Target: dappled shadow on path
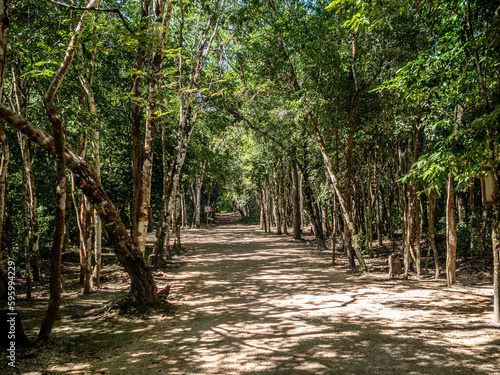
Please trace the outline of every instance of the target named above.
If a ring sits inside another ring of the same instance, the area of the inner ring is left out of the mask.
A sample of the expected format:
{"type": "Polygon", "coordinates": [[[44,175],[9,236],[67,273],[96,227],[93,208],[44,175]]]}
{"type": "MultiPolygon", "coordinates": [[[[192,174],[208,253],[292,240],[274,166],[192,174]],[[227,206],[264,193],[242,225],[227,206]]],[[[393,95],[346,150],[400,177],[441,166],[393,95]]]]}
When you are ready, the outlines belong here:
{"type": "Polygon", "coordinates": [[[174,318],[156,325],[133,344],[119,348],[116,356],[103,360],[95,372],[147,374],[153,373],[178,374],[399,374],[492,374],[497,372],[499,334],[488,322],[491,300],[489,296],[448,291],[420,282],[375,280],[319,266],[309,247],[282,237],[265,235],[248,226],[226,225],[213,230],[189,230],[185,242],[189,250],[178,260],[185,264],[174,277],[173,300],[182,305],[174,318]]]}
{"type": "Polygon", "coordinates": [[[447,289],[444,281],[419,281],[389,280],[362,274],[354,274],[341,267],[327,267],[313,246],[291,240],[287,237],[260,233],[254,227],[234,224],[229,219],[217,227],[184,231],[185,253],[175,260],[174,266],[165,271],[173,288],[168,300],[178,307],[174,316],[165,315],[126,321],[104,321],[98,326],[77,319],[59,327],[68,346],[78,344],[84,351],[61,347],[67,354],[67,366],[48,366],[45,373],[86,374],[415,374],[498,374],[500,334],[491,324],[491,295],[463,288],[447,289]]]}

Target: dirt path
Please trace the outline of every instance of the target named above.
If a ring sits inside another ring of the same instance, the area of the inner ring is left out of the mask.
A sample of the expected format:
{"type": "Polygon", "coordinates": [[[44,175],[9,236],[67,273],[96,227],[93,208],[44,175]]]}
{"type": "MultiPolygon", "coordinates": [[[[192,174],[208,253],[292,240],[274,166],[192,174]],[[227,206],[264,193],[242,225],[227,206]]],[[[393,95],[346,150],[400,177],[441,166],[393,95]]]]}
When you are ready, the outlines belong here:
{"type": "Polygon", "coordinates": [[[81,350],[67,348],[64,358],[47,360],[44,374],[274,374],[500,374],[500,330],[491,324],[491,288],[476,289],[463,287],[445,288],[444,281],[388,280],[380,274],[352,275],[344,265],[331,269],[327,254],[321,254],[305,243],[291,241],[288,237],[262,234],[256,228],[227,222],[213,229],[188,230],[184,232],[184,246],[188,250],[174,261],[177,266],[167,273],[173,286],[169,301],[178,306],[174,316],[155,316],[148,319],[113,322],[62,321],[55,334],[68,338],[68,347],[79,341],[81,350]]]}
{"type": "Polygon", "coordinates": [[[382,278],[353,276],[340,267],[334,271],[322,257],[312,252],[310,246],[291,241],[281,236],[271,236],[256,232],[254,227],[229,224],[210,230],[186,230],[185,245],[189,249],[178,261],[184,264],[174,276],[172,302],[182,305],[176,315],[162,323],[149,325],[139,340],[117,349],[115,354],[95,366],[96,372],[142,374],[363,374],[500,374],[500,332],[491,325],[489,291],[460,288],[449,290],[443,288],[443,282],[389,281],[382,278]]]}

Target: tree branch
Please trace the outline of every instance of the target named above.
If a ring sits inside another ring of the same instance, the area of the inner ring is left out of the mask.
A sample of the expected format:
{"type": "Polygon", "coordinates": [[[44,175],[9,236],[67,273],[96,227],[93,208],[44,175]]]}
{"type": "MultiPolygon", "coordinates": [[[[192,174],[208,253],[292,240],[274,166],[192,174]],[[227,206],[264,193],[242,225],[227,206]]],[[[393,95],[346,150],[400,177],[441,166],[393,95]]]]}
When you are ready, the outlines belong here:
{"type": "Polygon", "coordinates": [[[93,7],[82,7],[74,6],[63,3],[53,0],[45,0],[48,2],[54,5],[61,6],[72,10],[89,11],[102,12],[113,13],[117,14],[120,18],[125,28],[134,36],[136,35],[135,32],[131,29],[120,10],[118,9],[106,9],[93,7]]]}

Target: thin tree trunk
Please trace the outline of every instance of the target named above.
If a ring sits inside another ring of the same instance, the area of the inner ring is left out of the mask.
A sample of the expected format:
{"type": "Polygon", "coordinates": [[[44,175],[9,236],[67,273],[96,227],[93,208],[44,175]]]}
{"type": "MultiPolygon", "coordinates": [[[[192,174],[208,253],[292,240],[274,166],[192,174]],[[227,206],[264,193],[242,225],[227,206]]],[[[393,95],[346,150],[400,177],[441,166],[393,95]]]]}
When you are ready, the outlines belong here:
{"type": "MultiPolygon", "coordinates": [[[[41,270],[42,266],[41,259],[41,255],[39,243],[40,232],[39,228],[38,207],[35,185],[33,166],[33,159],[28,158],[28,169],[29,173],[27,177],[28,177],[28,188],[30,199],[30,211],[31,233],[31,252],[33,255],[33,281],[40,281],[41,277],[41,270]]],[[[29,151],[29,144],[27,149],[29,151]]]]}
{"type": "MultiPolygon", "coordinates": [[[[141,183],[141,196],[138,214],[137,233],[137,243],[142,253],[145,254],[146,241],[148,224],[151,193],[151,185],[153,162],[154,138],[158,120],[158,104],[161,98],[162,66],[163,62],[164,52],[170,19],[170,13],[168,13],[164,19],[164,13],[166,0],[153,0],[153,4],[154,22],[152,32],[153,39],[156,43],[152,59],[151,70],[151,77],[149,83],[149,96],[146,108],[146,118],[141,183]]],[[[171,4],[170,1],[167,10],[171,12],[171,4]]]]}
{"type": "MultiPolygon", "coordinates": [[[[138,243],[138,229],[141,205],[142,203],[142,172],[141,168],[142,162],[141,131],[142,118],[141,114],[142,102],[141,104],[142,86],[142,82],[143,76],[141,71],[146,61],[147,55],[145,38],[143,36],[139,41],[137,56],[134,66],[134,71],[138,73],[133,75],[133,79],[131,92],[133,98],[131,101],[131,121],[132,151],[133,187],[132,213],[132,230],[134,242],[138,243]]],[[[150,0],[141,1],[141,10],[140,33],[141,35],[145,33],[149,27],[149,16],[150,0]]],[[[139,246],[141,252],[144,250],[139,246]]]]}
{"type": "Polygon", "coordinates": [[[28,173],[27,168],[28,161],[27,149],[27,141],[25,136],[18,132],[18,138],[20,146],[22,158],[22,193],[23,197],[22,210],[22,224],[24,239],[24,247],[23,245],[25,261],[26,281],[26,299],[30,301],[32,292],[31,279],[31,270],[30,237],[30,228],[28,214],[28,173]]]}
{"type": "Polygon", "coordinates": [[[448,288],[451,287],[456,281],[456,276],[455,272],[456,268],[456,259],[457,237],[456,227],[455,210],[455,193],[453,177],[450,175],[448,179],[447,186],[446,216],[446,234],[447,250],[446,271],[448,288]]]}
{"type": "MultiPolygon", "coordinates": [[[[374,196],[371,181],[372,180],[370,170],[368,172],[368,192],[369,196],[367,200],[368,202],[368,214],[367,229],[368,233],[369,251],[369,257],[373,259],[373,248],[372,244],[373,238],[373,215],[374,207],[376,204],[376,199],[374,196]]],[[[379,221],[377,218],[377,230],[378,230],[379,226],[379,221]]],[[[375,179],[377,179],[376,168],[375,166],[375,179]]],[[[378,238],[380,235],[380,231],[378,231],[378,238]]]]}
{"type": "Polygon", "coordinates": [[[37,340],[44,341],[48,338],[58,313],[61,297],[61,260],[65,228],[66,187],[66,158],[64,140],[63,124],[53,105],[51,100],[45,96],[44,103],[47,114],[52,124],[53,132],[53,142],[57,166],[56,206],[55,211],[55,226],[51,252],[50,287],[50,294],[49,303],[46,315],[42,323],[37,340]]]}
{"type": "Polygon", "coordinates": [[[333,196],[332,221],[333,221],[332,226],[331,246],[332,248],[332,265],[333,267],[336,263],[336,244],[338,227],[337,212],[337,200],[335,194],[333,194],[333,196]]]}
{"type": "MultiPolygon", "coordinates": [[[[86,94],[88,109],[92,117],[94,128],[91,135],[92,157],[97,178],[99,183],[101,183],[100,176],[100,154],[99,150],[100,134],[99,129],[100,125],[97,119],[97,112],[95,98],[92,86],[93,82],[97,52],[97,41],[95,41],[93,46],[90,64],[91,68],[87,79],[86,75],[86,69],[82,68],[79,80],[86,94]]],[[[95,212],[91,215],[94,217],[94,266],[92,272],[92,284],[99,288],[100,282],[101,263],[102,251],[102,223],[100,217],[95,212]]],[[[97,38],[97,29],[98,13],[96,13],[94,22],[93,37],[97,38]]],[[[81,52],[82,58],[83,60],[83,52],[81,52]]]]}
{"type": "MultiPolygon", "coordinates": [[[[4,271],[2,266],[4,248],[5,244],[2,237],[3,229],[3,223],[5,215],[7,199],[6,198],[8,166],[10,158],[10,151],[7,138],[5,134],[3,124],[0,119],[0,141],[2,145],[2,151],[0,163],[0,277],[5,278],[4,271]]],[[[0,26],[0,33],[2,29],[0,26]]],[[[0,65],[2,63],[0,59],[0,65]]],[[[1,59],[1,53],[0,58],[1,59]]],[[[1,71],[1,65],[0,66],[1,71]]]]}
{"type": "Polygon", "coordinates": [[[201,168],[198,175],[195,186],[195,202],[194,221],[194,225],[197,229],[201,227],[201,194],[203,183],[203,179],[205,167],[206,163],[202,163],[201,168]]]}
{"type": "Polygon", "coordinates": [[[479,218],[477,213],[475,209],[474,194],[474,185],[473,183],[470,187],[469,192],[469,203],[471,211],[470,228],[470,244],[469,242],[470,254],[471,258],[475,257],[474,256],[475,244],[475,232],[479,230],[479,218]]]}
{"type": "Polygon", "coordinates": [[[483,255],[485,247],[486,229],[488,218],[488,214],[489,208],[488,206],[484,206],[482,211],[480,227],[478,237],[478,244],[480,257],[483,257],[483,255]]]}
{"type": "Polygon", "coordinates": [[[297,170],[297,166],[295,158],[290,159],[292,178],[292,214],[293,236],[294,240],[301,240],[301,222],[300,203],[299,190],[300,190],[298,173],[297,170]]]}
{"type": "MultiPolygon", "coordinates": [[[[439,263],[439,257],[437,249],[435,242],[435,218],[436,198],[436,194],[433,190],[429,195],[428,200],[428,245],[432,250],[434,255],[435,267],[435,279],[439,279],[440,274],[439,263]]],[[[427,263],[426,266],[427,269],[427,263]]]]}
{"type": "Polygon", "coordinates": [[[342,210],[344,222],[344,226],[348,227],[353,239],[353,246],[361,268],[368,272],[367,267],[362,256],[361,249],[357,236],[354,229],[354,226],[351,215],[340,188],[337,177],[333,169],[331,161],[325,144],[318,128],[314,121],[311,121],[313,132],[323,157],[324,161],[332,182],[333,187],[339,201],[342,210]]]}
{"type": "Polygon", "coordinates": [[[500,206],[497,205],[494,212],[492,230],[493,259],[493,269],[494,281],[493,290],[494,298],[493,319],[496,324],[500,323],[500,206]]]}
{"type": "Polygon", "coordinates": [[[307,151],[304,145],[304,167],[302,171],[303,180],[304,198],[304,206],[309,215],[310,220],[319,249],[327,249],[325,242],[323,232],[317,216],[315,208],[313,205],[313,195],[312,190],[310,184],[308,172],[306,164],[306,158],[307,151]]]}
{"type": "MultiPolygon", "coordinates": [[[[348,212],[351,217],[352,213],[352,199],[350,191],[351,187],[352,154],[354,146],[354,141],[351,134],[350,140],[348,138],[345,154],[345,163],[346,167],[343,191],[343,197],[345,197],[345,208],[346,212],[348,212]]],[[[344,250],[349,260],[349,264],[351,268],[355,268],[354,255],[352,252],[352,236],[356,234],[355,225],[354,221],[352,221],[352,226],[346,225],[344,227],[344,250]]],[[[352,220],[355,218],[350,218],[352,220]]],[[[361,248],[360,251],[361,254],[361,248]]]]}
{"type": "MultiPolygon", "coordinates": [[[[0,120],[0,141],[2,146],[2,150],[0,164],[0,277],[6,282],[7,271],[3,261],[4,256],[3,255],[5,243],[4,243],[2,234],[3,232],[3,223],[5,215],[7,200],[6,192],[7,188],[7,182],[8,168],[10,157],[10,151],[8,141],[4,130],[3,121],[0,120]]],[[[9,20],[8,16],[10,0],[0,0],[0,104],[2,101],[4,81],[7,65],[7,32],[9,25],[9,20]]]]}

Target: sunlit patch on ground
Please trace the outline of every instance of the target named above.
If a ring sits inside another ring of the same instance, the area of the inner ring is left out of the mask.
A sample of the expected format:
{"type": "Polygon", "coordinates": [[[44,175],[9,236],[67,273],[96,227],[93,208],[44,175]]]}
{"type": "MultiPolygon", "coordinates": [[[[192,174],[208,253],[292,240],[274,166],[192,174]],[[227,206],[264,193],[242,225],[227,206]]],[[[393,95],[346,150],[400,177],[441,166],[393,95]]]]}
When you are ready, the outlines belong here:
{"type": "MultiPolygon", "coordinates": [[[[212,229],[184,230],[184,245],[187,251],[159,274],[162,283],[172,283],[169,299],[177,308],[174,316],[159,315],[139,319],[129,318],[103,319],[60,319],[54,334],[60,339],[59,350],[46,362],[39,361],[49,373],[90,374],[370,374],[500,374],[499,329],[491,324],[492,295],[490,286],[466,287],[459,285],[448,289],[444,280],[388,280],[385,274],[354,274],[349,272],[344,259],[339,257],[340,265],[333,268],[329,265],[330,253],[316,251],[314,245],[292,241],[286,236],[267,235],[256,231],[253,226],[224,225],[212,229]]],[[[95,294],[70,304],[84,303],[92,307],[99,302],[95,294]]],[[[22,365],[28,371],[34,371],[26,360],[22,365]]],[[[69,313],[77,308],[65,307],[69,313]]]]}

